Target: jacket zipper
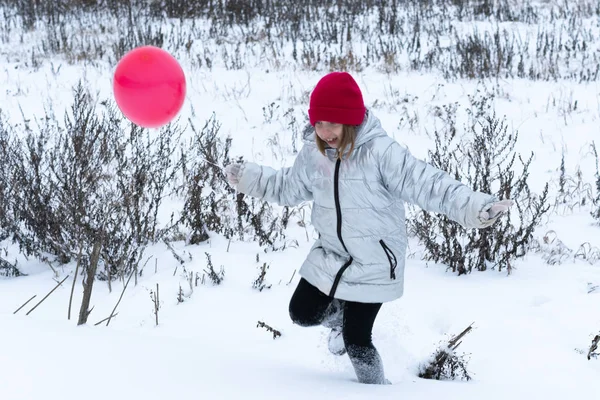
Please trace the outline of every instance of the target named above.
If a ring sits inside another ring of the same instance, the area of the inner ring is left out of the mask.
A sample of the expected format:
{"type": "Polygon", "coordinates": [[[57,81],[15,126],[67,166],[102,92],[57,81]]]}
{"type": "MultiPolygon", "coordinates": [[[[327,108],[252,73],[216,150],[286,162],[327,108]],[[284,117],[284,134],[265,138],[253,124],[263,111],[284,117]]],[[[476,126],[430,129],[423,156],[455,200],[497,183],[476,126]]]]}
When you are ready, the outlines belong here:
{"type": "Polygon", "coordinates": [[[395,270],[397,266],[397,259],[395,255],[392,251],[385,243],[382,239],[379,242],[383,249],[386,254],[387,257],[390,264],[390,279],[391,279],[395,280],[396,278],[395,270]]]}
{"type": "MultiPolygon", "coordinates": [[[[342,237],[342,216],[340,203],[339,196],[339,172],[341,164],[341,160],[339,158],[336,163],[335,169],[334,180],[334,197],[336,209],[337,217],[337,233],[338,237],[345,251],[349,254],[345,244],[342,237]]],[[[336,291],[340,281],[343,274],[353,261],[352,255],[350,258],[340,269],[336,275],[329,296],[333,298],[336,291]]]]}

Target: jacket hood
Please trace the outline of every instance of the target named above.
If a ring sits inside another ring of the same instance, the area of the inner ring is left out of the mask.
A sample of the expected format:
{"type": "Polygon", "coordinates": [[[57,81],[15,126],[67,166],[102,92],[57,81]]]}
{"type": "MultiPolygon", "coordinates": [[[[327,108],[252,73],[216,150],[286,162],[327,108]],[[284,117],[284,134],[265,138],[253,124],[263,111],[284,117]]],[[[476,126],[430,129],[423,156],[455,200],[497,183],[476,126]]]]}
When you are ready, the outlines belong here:
{"type": "MultiPolygon", "coordinates": [[[[368,109],[367,110],[364,120],[357,128],[357,134],[355,148],[357,148],[375,138],[383,136],[388,136],[384,129],[382,128],[380,120],[368,109]]],[[[305,144],[316,146],[316,137],[315,128],[308,123],[303,132],[302,138],[305,144]]]]}

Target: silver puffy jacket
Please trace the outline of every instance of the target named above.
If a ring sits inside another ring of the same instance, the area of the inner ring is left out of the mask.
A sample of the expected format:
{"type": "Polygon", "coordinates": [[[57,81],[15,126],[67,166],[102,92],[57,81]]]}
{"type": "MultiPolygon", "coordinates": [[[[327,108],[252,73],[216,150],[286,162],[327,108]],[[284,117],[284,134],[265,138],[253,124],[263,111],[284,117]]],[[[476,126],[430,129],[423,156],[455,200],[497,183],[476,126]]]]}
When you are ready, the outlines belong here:
{"type": "Polygon", "coordinates": [[[412,156],[409,151],[387,135],[377,118],[369,110],[364,121],[358,128],[355,148],[350,157],[341,161],[336,160],[336,149],[328,149],[326,157],[316,148],[314,128],[304,132],[305,143],[292,166],[278,170],[248,162],[242,166],[237,189],[243,193],[282,205],[294,206],[304,201],[313,200],[311,222],[320,235],[311,249],[299,272],[301,276],[324,293],[339,299],[367,303],[392,301],[402,296],[404,287],[404,271],[407,236],[405,222],[405,202],[411,202],[428,211],[443,213],[467,228],[483,227],[478,214],[487,205],[498,200],[493,196],[473,191],[447,174],[412,156]]]}

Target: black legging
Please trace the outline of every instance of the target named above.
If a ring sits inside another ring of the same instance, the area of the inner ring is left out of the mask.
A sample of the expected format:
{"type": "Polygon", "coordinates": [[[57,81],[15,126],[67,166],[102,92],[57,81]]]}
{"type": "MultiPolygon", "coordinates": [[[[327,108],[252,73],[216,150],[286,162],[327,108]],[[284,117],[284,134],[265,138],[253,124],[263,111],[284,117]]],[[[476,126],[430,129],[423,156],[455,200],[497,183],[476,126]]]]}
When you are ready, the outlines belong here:
{"type": "Polygon", "coordinates": [[[322,324],[335,314],[339,307],[343,306],[343,321],[339,321],[343,328],[343,337],[346,350],[355,370],[359,382],[363,383],[384,384],[385,380],[382,361],[372,342],[372,328],[377,315],[382,305],[381,303],[363,303],[347,301],[341,301],[328,296],[302,278],[299,283],[291,299],[289,307],[290,316],[293,322],[302,326],[316,326],[322,324]]]}

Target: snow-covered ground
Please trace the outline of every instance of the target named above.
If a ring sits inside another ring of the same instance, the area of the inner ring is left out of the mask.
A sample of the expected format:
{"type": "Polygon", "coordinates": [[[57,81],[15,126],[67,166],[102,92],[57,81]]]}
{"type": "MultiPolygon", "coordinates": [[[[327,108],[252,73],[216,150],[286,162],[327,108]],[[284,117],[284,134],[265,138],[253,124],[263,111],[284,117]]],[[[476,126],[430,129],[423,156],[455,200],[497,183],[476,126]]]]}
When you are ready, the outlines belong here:
{"type": "MultiPolygon", "coordinates": [[[[94,309],[88,326],[75,327],[76,318],[66,321],[70,285],[63,286],[28,316],[24,314],[55,285],[51,273],[42,269],[26,278],[0,281],[0,322],[3,347],[0,356],[1,395],[3,399],[103,399],[109,397],[159,399],[190,396],[225,399],[266,398],[321,398],[406,397],[424,399],[441,397],[454,399],[559,398],[595,399],[600,392],[597,384],[600,363],[585,358],[591,339],[590,333],[597,331],[600,292],[588,293],[588,282],[600,283],[600,269],[582,263],[548,267],[535,257],[523,261],[511,277],[489,271],[459,278],[444,272],[443,268],[412,259],[407,262],[407,293],[401,300],[384,305],[374,328],[374,341],[382,355],[392,386],[378,387],[357,384],[349,359],[328,354],[325,328],[302,328],[292,325],[286,308],[298,277],[287,284],[308,246],[262,257],[271,265],[266,277],[272,288],[259,292],[250,286],[257,275],[256,250],[251,244],[232,243],[228,254],[225,241],[215,240],[212,244],[187,248],[181,243],[176,250],[189,250],[193,257],[188,270],[202,272],[204,252],[212,254],[214,266],[225,265],[225,281],[218,287],[198,285],[191,294],[180,274],[172,275],[176,264],[169,253],[160,248],[154,249],[160,258],[158,272],[147,271],[136,287],[128,289],[110,326],[92,324],[110,315],[123,287],[115,283],[112,295],[104,284],[98,284],[93,297],[94,309]],[[473,322],[475,326],[458,350],[469,354],[472,382],[444,382],[421,380],[416,375],[419,366],[448,334],[457,334],[473,322]],[[153,306],[149,293],[158,282],[160,295],[159,326],[155,326],[153,306]],[[260,320],[283,333],[277,338],[256,324],[260,320]],[[39,296],[15,316],[11,313],[35,293],[39,296]],[[179,305],[176,299],[180,283],[187,297],[179,305]]],[[[73,272],[67,266],[60,276],[73,272]]]]}
{"type": "MultiPolygon", "coordinates": [[[[517,262],[511,275],[490,271],[458,277],[441,266],[422,261],[420,244],[411,240],[407,263],[405,297],[382,307],[372,337],[382,356],[391,386],[358,385],[349,359],[328,354],[325,328],[301,328],[290,323],[287,305],[299,278],[297,272],[315,234],[292,223],[286,234],[299,244],[282,252],[266,253],[255,243],[231,242],[216,235],[200,246],[187,246],[182,242],[173,243],[175,250],[186,258],[185,272],[204,272],[208,252],[215,267],[224,266],[226,280],[220,285],[189,285],[183,270],[163,243],[148,248],[149,261],[136,286],[130,284],[109,326],[93,324],[107,317],[119,299],[124,282],[115,282],[110,293],[105,282],[96,282],[91,304],[94,308],[87,326],[75,326],[81,298],[81,278],[77,280],[72,319],[66,317],[75,264],[60,266],[57,278],[46,265],[19,255],[16,246],[6,243],[9,260],[17,259],[26,277],[0,279],[0,400],[143,399],[190,398],[213,399],[353,399],[374,397],[396,399],[600,399],[600,360],[585,358],[594,335],[600,333],[600,266],[569,258],[561,265],[546,265],[541,254],[532,253],[517,262]],[[430,381],[417,378],[418,369],[441,343],[473,323],[474,330],[465,337],[457,352],[468,354],[471,382],[430,381]],[[270,266],[265,279],[273,286],[260,292],[251,287],[265,261],[270,266]],[[68,280],[30,315],[24,315],[66,275],[68,280]],[[150,293],[158,283],[161,305],[157,327],[150,293]],[[257,325],[259,320],[282,332],[278,338],[257,325]],[[38,296],[16,314],[12,313],[33,295],[38,296]],[[181,286],[185,301],[176,300],[181,286]]],[[[403,72],[390,76],[369,68],[355,75],[368,106],[373,106],[388,132],[419,157],[427,157],[436,123],[431,107],[456,102],[467,105],[467,96],[495,88],[494,109],[520,134],[516,150],[525,155],[535,151],[530,177],[532,190],[539,192],[548,180],[555,190],[562,153],[569,176],[581,168],[584,181],[591,185],[595,169],[590,144],[599,141],[598,128],[600,113],[598,84],[502,80],[489,85],[468,81],[447,82],[433,74],[403,72]]],[[[222,125],[221,136],[233,136],[232,155],[279,167],[293,163],[292,136],[285,111],[292,108],[300,126],[306,112],[306,95],[323,73],[288,70],[275,71],[257,67],[244,71],[192,70],[182,61],[188,80],[188,93],[181,120],[193,115],[199,126],[214,112],[222,125]],[[267,122],[263,109],[275,102],[273,118],[267,122]]],[[[72,88],[80,78],[100,99],[111,97],[113,65],[100,68],[68,65],[58,59],[34,71],[0,61],[0,105],[5,116],[15,124],[21,121],[20,107],[27,118],[44,116],[44,106],[51,103],[59,116],[72,100],[72,88]]],[[[593,248],[600,247],[600,227],[594,224],[587,206],[554,208],[535,235],[539,240],[550,230],[574,252],[586,241],[593,248]]]]}

